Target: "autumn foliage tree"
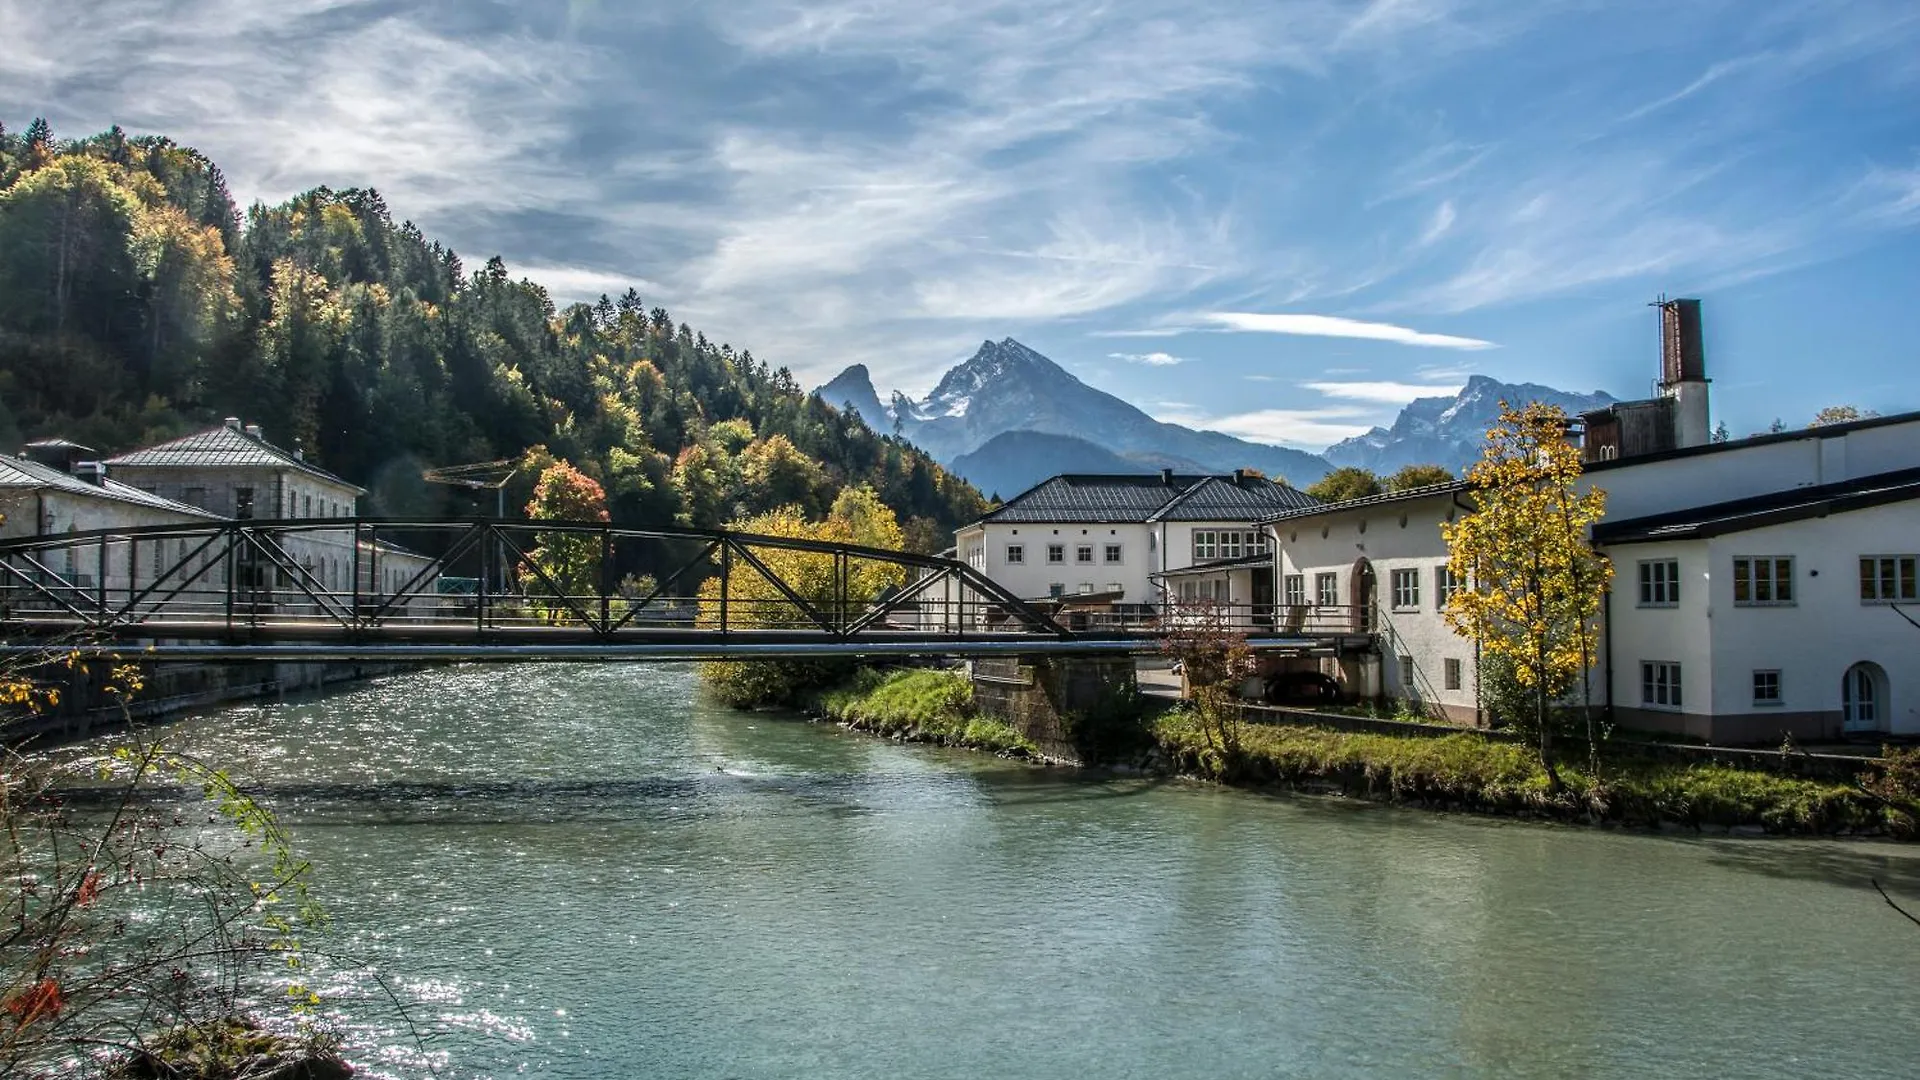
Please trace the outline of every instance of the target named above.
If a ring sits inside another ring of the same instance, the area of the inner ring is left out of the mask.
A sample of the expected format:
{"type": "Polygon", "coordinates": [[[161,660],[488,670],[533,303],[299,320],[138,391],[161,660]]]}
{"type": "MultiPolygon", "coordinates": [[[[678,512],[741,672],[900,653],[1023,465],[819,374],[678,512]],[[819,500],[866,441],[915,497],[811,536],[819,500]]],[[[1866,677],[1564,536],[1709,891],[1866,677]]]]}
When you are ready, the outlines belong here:
{"type": "MultiPolygon", "coordinates": [[[[523,587],[531,594],[554,597],[553,602],[541,605],[550,624],[560,621],[568,609],[561,597],[579,595],[595,590],[602,557],[601,537],[587,532],[555,530],[536,532],[536,542],[520,572],[523,587]]],[[[541,472],[526,512],[531,520],[598,524],[609,520],[604,490],[600,484],[565,461],[555,461],[541,472]]]]}
{"type": "Polygon", "coordinates": [[[1597,650],[1601,604],[1611,578],[1611,566],[1588,542],[1588,530],[1604,514],[1605,491],[1580,489],[1580,453],[1565,437],[1567,418],[1559,408],[1534,402],[1517,412],[1503,402],[1500,418],[1488,432],[1482,458],[1467,472],[1478,510],[1441,528],[1450,550],[1450,571],[1467,586],[1454,593],[1443,614],[1453,629],[1477,640],[1490,661],[1509,664],[1515,678],[1531,697],[1541,756],[1553,784],[1551,706],[1588,673],[1597,650]]]}
{"type": "MultiPolygon", "coordinates": [[[[843,622],[855,617],[885,590],[905,584],[905,568],[898,563],[872,558],[847,558],[843,574],[834,554],[750,544],[751,552],[780,582],[807,603],[804,609],[763,573],[735,558],[725,577],[710,577],[701,589],[701,621],[716,625],[724,597],[728,627],[812,628],[814,615],[843,622]]],[[[743,533],[826,542],[895,551],[904,548],[904,536],[895,514],[869,486],[842,489],[823,518],[811,520],[799,506],[786,506],[729,522],[729,529],[743,533]]],[[[845,676],[851,670],[849,661],[738,661],[703,664],[702,679],[719,700],[737,706],[794,704],[811,691],[845,676]]]]}
{"type": "Polygon", "coordinates": [[[1381,478],[1368,469],[1355,466],[1344,466],[1332,470],[1323,477],[1305,489],[1306,493],[1323,502],[1338,502],[1381,494],[1383,490],[1381,478]]]}

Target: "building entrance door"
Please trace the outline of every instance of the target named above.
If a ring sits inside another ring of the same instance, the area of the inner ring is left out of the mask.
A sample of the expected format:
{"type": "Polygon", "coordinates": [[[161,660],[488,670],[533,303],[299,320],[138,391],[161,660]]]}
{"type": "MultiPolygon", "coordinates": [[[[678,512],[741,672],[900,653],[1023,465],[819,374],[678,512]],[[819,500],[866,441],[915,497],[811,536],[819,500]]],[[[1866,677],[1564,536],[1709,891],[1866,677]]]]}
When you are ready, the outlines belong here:
{"type": "Polygon", "coordinates": [[[1881,730],[1881,716],[1884,709],[1884,689],[1882,675],[1878,666],[1870,663],[1859,663],[1848,669],[1843,678],[1843,730],[1850,733],[1881,730]]]}

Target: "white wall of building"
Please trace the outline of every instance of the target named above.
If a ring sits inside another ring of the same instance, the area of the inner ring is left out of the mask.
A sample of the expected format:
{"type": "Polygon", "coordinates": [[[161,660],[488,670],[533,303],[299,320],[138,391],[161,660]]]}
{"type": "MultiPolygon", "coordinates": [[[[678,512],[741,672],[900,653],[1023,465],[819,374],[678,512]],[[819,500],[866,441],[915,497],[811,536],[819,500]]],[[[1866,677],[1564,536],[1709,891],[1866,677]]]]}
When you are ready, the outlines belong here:
{"type": "MultiPolygon", "coordinates": [[[[1867,661],[1879,668],[1878,730],[1896,734],[1920,734],[1920,632],[1888,604],[1861,601],[1858,560],[1863,556],[1920,556],[1920,503],[1898,503],[1682,543],[1621,545],[1609,552],[1620,571],[1613,604],[1615,707],[1642,711],[1641,661],[1676,660],[1683,664],[1683,705],[1671,719],[1675,730],[1720,741],[1760,742],[1785,737],[1832,737],[1841,733],[1843,676],[1853,665],[1867,661]],[[1792,557],[1792,603],[1746,607],[1735,603],[1733,565],[1737,557],[1792,557]],[[1676,557],[1682,568],[1682,602],[1677,609],[1646,609],[1627,590],[1637,583],[1637,563],[1654,557],[1676,557]],[[1753,692],[1755,671],[1779,672],[1779,704],[1756,704],[1753,692]]],[[[1662,718],[1635,711],[1635,721],[1658,723],[1662,718]]]]}
{"type": "Polygon", "coordinates": [[[1363,559],[1375,572],[1382,659],[1381,678],[1385,694],[1414,701],[1458,721],[1473,721],[1477,704],[1477,668],[1475,643],[1451,630],[1440,613],[1439,572],[1449,561],[1439,525],[1459,511],[1450,495],[1437,495],[1279,521],[1272,526],[1276,548],[1276,602],[1285,607],[1288,576],[1299,575],[1308,605],[1317,605],[1317,578],[1334,574],[1338,605],[1355,603],[1355,575],[1363,559]],[[1393,591],[1396,570],[1411,573],[1418,587],[1413,604],[1395,605],[1393,591]],[[1449,687],[1449,661],[1453,661],[1458,687],[1449,687]]]}

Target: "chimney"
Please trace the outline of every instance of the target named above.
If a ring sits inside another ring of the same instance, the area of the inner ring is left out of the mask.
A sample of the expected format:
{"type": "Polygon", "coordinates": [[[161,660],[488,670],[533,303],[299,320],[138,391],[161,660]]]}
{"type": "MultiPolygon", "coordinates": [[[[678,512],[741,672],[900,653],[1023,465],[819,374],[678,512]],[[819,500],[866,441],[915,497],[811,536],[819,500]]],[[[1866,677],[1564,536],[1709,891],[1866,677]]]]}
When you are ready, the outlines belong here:
{"type": "Polygon", "coordinates": [[[106,478],[106,466],[100,461],[82,461],[75,464],[73,474],[78,478],[95,486],[103,486],[106,478]]]}
{"type": "Polygon", "coordinates": [[[1244,487],[1246,478],[1245,470],[1242,468],[1238,468],[1233,471],[1233,482],[1236,487],[1244,487]]]}
{"type": "Polygon", "coordinates": [[[1681,447],[1706,445],[1711,437],[1707,378],[1705,374],[1703,333],[1699,299],[1667,299],[1663,297],[1658,304],[1662,318],[1662,354],[1660,395],[1672,401],[1674,446],[1681,447]]]}
{"type": "Polygon", "coordinates": [[[244,433],[250,438],[257,440],[263,440],[262,428],[257,424],[247,424],[244,428],[244,433]]]}
{"type": "Polygon", "coordinates": [[[293,442],[291,454],[295,461],[304,461],[304,452],[302,444],[297,437],[293,442]]]}
{"type": "Polygon", "coordinates": [[[242,424],[240,418],[229,416],[224,419],[223,423],[226,428],[236,431],[242,431],[242,424]]]}
{"type": "Polygon", "coordinates": [[[1171,486],[1173,482],[1173,470],[1170,468],[1162,468],[1160,471],[1160,480],[1163,485],[1171,486]]]}

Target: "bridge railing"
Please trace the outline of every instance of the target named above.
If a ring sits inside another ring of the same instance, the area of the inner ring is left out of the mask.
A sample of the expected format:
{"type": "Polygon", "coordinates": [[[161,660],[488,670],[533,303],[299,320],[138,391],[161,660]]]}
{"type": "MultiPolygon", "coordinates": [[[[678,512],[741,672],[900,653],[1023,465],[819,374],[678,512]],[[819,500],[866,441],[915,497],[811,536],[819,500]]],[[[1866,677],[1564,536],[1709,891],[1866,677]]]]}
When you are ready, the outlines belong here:
{"type": "Polygon", "coordinates": [[[316,629],[355,633],[379,629],[487,633],[573,630],[602,637],[683,631],[787,631],[838,637],[878,633],[1067,635],[1055,620],[962,563],[941,558],[805,539],[686,529],[633,529],[602,523],[377,519],[307,519],[112,530],[0,541],[0,621],[141,635],[316,629]]]}

